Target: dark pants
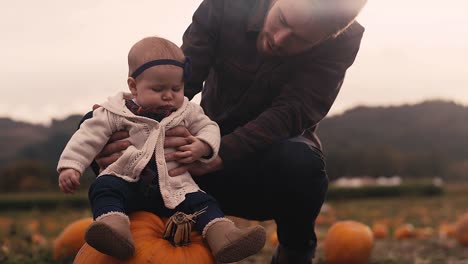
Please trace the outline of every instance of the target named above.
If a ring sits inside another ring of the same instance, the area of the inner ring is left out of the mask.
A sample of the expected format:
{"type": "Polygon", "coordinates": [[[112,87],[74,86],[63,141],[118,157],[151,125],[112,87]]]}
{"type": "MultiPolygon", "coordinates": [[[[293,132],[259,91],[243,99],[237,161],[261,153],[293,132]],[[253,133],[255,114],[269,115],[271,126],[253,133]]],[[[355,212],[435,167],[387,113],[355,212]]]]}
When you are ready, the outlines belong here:
{"type": "Polygon", "coordinates": [[[224,216],[215,199],[206,193],[200,192],[190,193],[186,195],[186,199],[174,209],[169,209],[165,207],[158,185],[150,185],[142,183],[141,181],[132,183],[111,175],[103,175],[96,178],[89,190],[89,198],[93,212],[94,219],[108,212],[121,212],[127,214],[142,210],[151,212],[161,217],[169,217],[176,212],[179,211],[189,214],[193,213],[207,207],[207,211],[197,217],[194,228],[202,233],[204,227],[213,219],[224,216]]]}
{"type": "Polygon", "coordinates": [[[328,179],[325,169],[324,158],[320,150],[302,142],[296,138],[283,141],[273,145],[263,152],[250,159],[241,161],[231,168],[225,168],[221,171],[195,178],[201,188],[216,198],[225,214],[251,219],[264,220],[275,219],[277,226],[278,238],[282,246],[295,250],[315,250],[317,240],[314,230],[314,222],[324,201],[328,186],[328,179]]]}

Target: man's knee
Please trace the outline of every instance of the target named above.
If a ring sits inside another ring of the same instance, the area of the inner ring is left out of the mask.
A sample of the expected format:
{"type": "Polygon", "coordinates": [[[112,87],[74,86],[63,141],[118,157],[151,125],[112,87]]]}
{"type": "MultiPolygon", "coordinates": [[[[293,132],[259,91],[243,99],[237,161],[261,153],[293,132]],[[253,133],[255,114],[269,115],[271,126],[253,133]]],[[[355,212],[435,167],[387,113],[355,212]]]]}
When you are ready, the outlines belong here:
{"type": "Polygon", "coordinates": [[[297,211],[303,213],[306,211],[311,213],[310,218],[311,222],[314,216],[319,210],[325,199],[328,188],[328,177],[326,173],[324,158],[321,151],[301,142],[284,141],[274,146],[271,150],[268,163],[271,168],[265,177],[265,181],[269,186],[268,187],[271,191],[278,207],[282,207],[286,212],[297,211]]]}
{"type": "Polygon", "coordinates": [[[325,160],[321,151],[307,144],[300,142],[286,140],[272,146],[267,156],[267,162],[272,168],[272,173],[278,174],[279,179],[283,184],[287,184],[291,183],[296,188],[300,185],[309,187],[314,186],[326,187],[328,184],[328,180],[326,172],[325,160]]]}

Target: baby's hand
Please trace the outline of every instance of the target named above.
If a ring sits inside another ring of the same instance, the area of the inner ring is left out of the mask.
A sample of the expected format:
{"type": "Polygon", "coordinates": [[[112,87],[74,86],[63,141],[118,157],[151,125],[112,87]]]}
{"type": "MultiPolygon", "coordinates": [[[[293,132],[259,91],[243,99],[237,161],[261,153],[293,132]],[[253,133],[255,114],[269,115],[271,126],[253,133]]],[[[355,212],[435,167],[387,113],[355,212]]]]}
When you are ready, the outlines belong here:
{"type": "Polygon", "coordinates": [[[208,144],[201,140],[195,137],[191,136],[189,136],[189,141],[190,143],[185,145],[178,148],[178,151],[173,154],[177,156],[177,161],[181,163],[186,163],[186,164],[194,162],[200,159],[200,158],[212,155],[211,147],[208,144]]]}
{"type": "Polygon", "coordinates": [[[69,168],[70,169],[65,169],[60,172],[59,179],[59,187],[62,192],[67,193],[74,193],[74,192],[80,185],[79,179],[81,174],[77,171],[69,168]]]}

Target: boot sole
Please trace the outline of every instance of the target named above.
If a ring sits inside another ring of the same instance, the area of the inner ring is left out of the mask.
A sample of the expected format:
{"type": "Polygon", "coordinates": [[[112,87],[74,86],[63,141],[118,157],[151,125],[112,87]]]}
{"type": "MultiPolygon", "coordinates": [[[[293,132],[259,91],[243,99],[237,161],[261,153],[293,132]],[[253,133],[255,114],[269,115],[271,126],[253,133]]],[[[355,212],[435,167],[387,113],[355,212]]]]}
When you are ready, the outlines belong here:
{"type": "Polygon", "coordinates": [[[85,241],[94,248],[102,253],[121,259],[126,259],[130,257],[134,254],[135,249],[133,244],[123,237],[117,233],[111,228],[107,225],[99,222],[95,222],[90,225],[85,235],[85,241]]]}
{"type": "Polygon", "coordinates": [[[223,263],[227,263],[236,262],[255,254],[261,250],[264,246],[266,241],[266,233],[264,227],[258,226],[245,236],[235,241],[233,241],[225,247],[219,250],[215,257],[217,261],[223,263]]]}

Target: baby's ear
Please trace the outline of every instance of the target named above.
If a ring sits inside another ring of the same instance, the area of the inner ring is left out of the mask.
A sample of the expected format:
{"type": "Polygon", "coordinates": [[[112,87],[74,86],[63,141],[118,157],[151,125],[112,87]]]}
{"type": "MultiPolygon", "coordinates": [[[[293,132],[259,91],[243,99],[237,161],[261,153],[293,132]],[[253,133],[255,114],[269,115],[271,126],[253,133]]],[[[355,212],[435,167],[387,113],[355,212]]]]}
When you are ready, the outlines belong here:
{"type": "Polygon", "coordinates": [[[127,82],[129,89],[132,94],[132,95],[136,96],[137,94],[136,84],[136,80],[132,77],[128,77],[127,82]]]}

